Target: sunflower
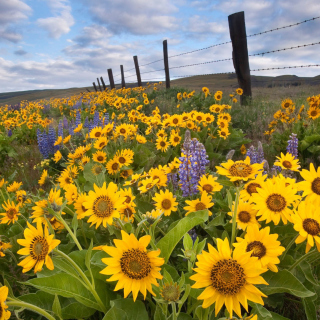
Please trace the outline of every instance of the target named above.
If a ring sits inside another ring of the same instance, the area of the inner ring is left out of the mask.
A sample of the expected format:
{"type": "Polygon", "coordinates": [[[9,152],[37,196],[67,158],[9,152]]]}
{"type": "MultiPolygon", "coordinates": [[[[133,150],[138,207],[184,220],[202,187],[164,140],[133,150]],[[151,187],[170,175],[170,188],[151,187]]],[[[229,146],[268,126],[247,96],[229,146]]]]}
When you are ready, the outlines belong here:
{"type": "Polygon", "coordinates": [[[182,123],[182,119],[181,115],[174,114],[176,115],[171,116],[169,120],[170,120],[170,125],[173,127],[180,126],[182,123]]]}
{"type": "Polygon", "coordinates": [[[169,216],[170,215],[172,211],[177,211],[178,202],[174,201],[177,199],[172,195],[174,194],[169,191],[170,190],[166,190],[164,193],[161,189],[159,194],[158,192],[157,194],[156,192],[155,197],[151,198],[156,202],[155,207],[160,210],[163,211],[165,216],[169,216]]]}
{"type": "Polygon", "coordinates": [[[268,180],[262,184],[261,188],[257,188],[257,193],[253,194],[251,199],[255,204],[254,209],[258,210],[257,216],[261,216],[258,221],[266,220],[266,223],[273,221],[275,225],[279,224],[281,218],[285,225],[289,219],[291,222],[291,217],[292,210],[288,208],[300,197],[296,194],[297,190],[290,187],[286,187],[284,180],[278,180],[278,183],[274,184],[271,180],[268,180]]]}
{"type": "Polygon", "coordinates": [[[303,191],[303,195],[301,196],[305,197],[306,195],[306,203],[310,202],[317,206],[320,206],[320,167],[318,167],[316,171],[313,163],[310,163],[310,171],[303,169],[300,173],[302,177],[303,177],[305,181],[299,182],[297,185],[299,191],[303,191]]]}
{"type": "Polygon", "coordinates": [[[156,185],[159,180],[159,179],[148,178],[144,180],[139,182],[140,185],[138,189],[142,195],[143,192],[144,193],[145,193],[151,189],[156,185]]]}
{"type": "Polygon", "coordinates": [[[21,255],[28,256],[17,265],[24,267],[23,268],[22,273],[29,272],[34,266],[34,273],[41,271],[44,263],[49,270],[53,270],[54,266],[51,258],[49,254],[60,242],[61,240],[53,239],[54,235],[49,235],[47,226],[42,229],[41,223],[37,223],[37,228],[33,227],[30,223],[27,223],[28,227],[25,229],[24,234],[25,239],[18,239],[17,242],[25,248],[19,250],[17,253],[21,255]]]}
{"type": "Polygon", "coordinates": [[[137,183],[139,179],[141,176],[141,174],[134,174],[131,176],[131,180],[125,182],[124,185],[125,186],[130,186],[137,183]]]}
{"type": "Polygon", "coordinates": [[[239,88],[238,89],[237,87],[236,92],[238,95],[242,95],[243,93],[243,89],[239,88]]]}
{"type": "Polygon", "coordinates": [[[247,156],[245,160],[243,161],[237,161],[235,162],[230,159],[226,163],[222,163],[220,167],[216,166],[217,172],[221,175],[227,176],[231,181],[243,180],[246,181],[249,179],[254,179],[255,175],[256,175],[260,172],[259,171],[263,170],[263,164],[250,164],[250,157],[247,156]]]}
{"type": "MultiPolygon", "coordinates": [[[[252,226],[256,225],[260,228],[260,225],[256,219],[257,210],[253,209],[253,208],[252,204],[245,202],[240,199],[237,209],[236,220],[238,229],[246,230],[246,228],[252,226]]],[[[228,212],[228,215],[233,216],[234,208],[234,204],[233,202],[232,211],[233,212],[228,212]]],[[[232,220],[229,221],[232,222],[232,220]]]]}
{"type": "Polygon", "coordinates": [[[94,148],[100,150],[104,148],[108,143],[108,139],[105,137],[100,137],[95,141],[94,146],[94,148]]]}
{"type": "Polygon", "coordinates": [[[134,215],[136,212],[135,208],[130,204],[125,203],[121,208],[119,211],[120,213],[121,220],[132,223],[134,220],[134,215]]]}
{"type": "Polygon", "coordinates": [[[282,108],[286,110],[286,109],[290,108],[293,104],[292,100],[290,99],[284,99],[286,100],[282,101],[281,106],[282,108]]]}
{"type": "Polygon", "coordinates": [[[8,307],[5,303],[6,298],[7,300],[8,292],[8,287],[6,286],[4,286],[0,288],[0,320],[8,320],[10,317],[11,316],[11,312],[6,310],[8,307]]]}
{"type": "Polygon", "coordinates": [[[306,253],[313,247],[315,243],[319,252],[320,252],[320,214],[319,207],[310,202],[306,202],[302,201],[299,206],[298,209],[292,217],[292,220],[294,224],[294,229],[299,232],[299,235],[295,242],[298,244],[303,242],[303,241],[307,240],[306,249],[306,253]]]}
{"type": "Polygon", "coordinates": [[[76,211],[77,215],[77,219],[81,219],[88,215],[88,211],[87,208],[85,208],[83,204],[86,200],[86,193],[80,193],[74,203],[74,207],[76,211]]]}
{"type": "Polygon", "coordinates": [[[102,151],[98,150],[100,151],[95,152],[93,155],[93,160],[102,164],[106,162],[107,156],[106,152],[102,151]]]}
{"type": "Polygon", "coordinates": [[[93,128],[90,132],[90,138],[93,139],[97,139],[101,137],[102,135],[102,128],[100,127],[97,127],[93,128]]]}
{"type": "Polygon", "coordinates": [[[73,180],[71,176],[69,171],[65,170],[61,173],[60,177],[56,180],[59,182],[61,188],[65,189],[69,187],[73,182],[73,180]]]}
{"type": "Polygon", "coordinates": [[[222,92],[221,91],[217,91],[214,95],[215,100],[220,101],[222,98],[222,92]]]}
{"type": "Polygon", "coordinates": [[[166,152],[169,146],[169,144],[167,140],[167,138],[161,138],[161,137],[156,140],[156,148],[157,150],[161,150],[162,152],[166,152]]]}
{"type": "Polygon", "coordinates": [[[136,140],[138,143],[145,144],[147,141],[145,137],[141,135],[136,135],[136,140]]]}
{"type": "Polygon", "coordinates": [[[59,162],[61,160],[62,156],[61,152],[58,150],[54,153],[54,158],[53,159],[55,163],[59,162]]]}
{"type": "Polygon", "coordinates": [[[203,87],[202,90],[205,95],[205,99],[209,94],[210,96],[210,92],[208,88],[207,87],[203,87]]]}
{"type": "Polygon", "coordinates": [[[83,124],[81,123],[74,129],[74,133],[77,133],[81,131],[83,127],[83,124]]]}
{"type": "Polygon", "coordinates": [[[132,194],[132,189],[130,188],[124,188],[119,191],[121,196],[123,197],[124,201],[123,203],[126,204],[128,204],[134,207],[136,207],[136,204],[133,202],[136,197],[132,194]]]}
{"type": "MultiPolygon", "coordinates": [[[[201,199],[192,200],[188,200],[184,201],[189,205],[182,208],[187,211],[186,216],[191,213],[194,212],[202,210],[211,208],[214,204],[212,201],[212,196],[209,196],[207,192],[203,192],[201,195],[201,199]]],[[[209,210],[209,216],[213,215],[212,214],[209,210]]]]}
{"type": "Polygon", "coordinates": [[[60,144],[61,144],[62,140],[62,136],[59,136],[57,140],[55,141],[54,146],[56,146],[60,144]]]}
{"type": "Polygon", "coordinates": [[[159,168],[151,168],[148,173],[149,177],[150,177],[154,180],[158,179],[157,186],[161,187],[165,187],[167,186],[167,182],[168,180],[167,175],[164,169],[163,170],[161,166],[157,167],[159,168]]]}
{"type": "Polygon", "coordinates": [[[76,185],[72,184],[67,188],[67,189],[65,193],[65,198],[69,201],[66,203],[71,204],[77,199],[78,195],[78,193],[76,185]]]}
{"type": "Polygon", "coordinates": [[[113,218],[119,218],[120,216],[119,210],[123,205],[124,199],[121,195],[117,190],[118,189],[117,185],[112,182],[109,183],[108,188],[106,188],[106,184],[104,181],[102,188],[100,188],[94,183],[94,191],[91,190],[86,198],[86,200],[82,205],[89,211],[85,214],[91,217],[87,220],[92,225],[96,224],[96,230],[101,224],[106,228],[107,224],[112,225],[113,221],[113,218]]]}
{"type": "Polygon", "coordinates": [[[175,133],[176,134],[171,134],[170,139],[170,144],[175,147],[176,146],[180,144],[181,140],[181,136],[179,134],[175,133]]]}
{"type": "Polygon", "coordinates": [[[223,106],[216,104],[214,104],[210,106],[209,109],[210,111],[214,113],[218,113],[222,112],[224,108],[223,107],[223,106]]]}
{"type": "Polygon", "coordinates": [[[208,176],[204,175],[200,178],[198,189],[201,193],[206,192],[209,194],[212,194],[219,191],[224,187],[217,182],[216,183],[217,177],[214,177],[211,175],[208,176]]]}
{"type": "Polygon", "coordinates": [[[109,174],[112,175],[113,175],[119,172],[121,167],[121,165],[116,157],[112,159],[107,162],[106,168],[109,174]]]}
{"type": "Polygon", "coordinates": [[[7,191],[10,192],[14,192],[18,190],[22,184],[22,182],[19,182],[19,183],[15,181],[11,184],[12,185],[7,186],[7,191]]]}
{"type": "Polygon", "coordinates": [[[124,149],[126,150],[118,150],[114,157],[115,159],[116,157],[121,166],[128,166],[133,162],[133,158],[134,154],[132,150],[128,149],[124,149]]]}
{"type": "Polygon", "coordinates": [[[71,135],[68,135],[67,137],[63,139],[63,144],[67,144],[71,138],[71,135]]]}
{"type": "Polygon", "coordinates": [[[158,287],[157,279],[162,279],[160,272],[160,268],[164,263],[164,259],[158,257],[160,253],[160,250],[148,252],[146,248],[150,242],[151,238],[149,235],[144,236],[138,240],[133,234],[128,235],[125,231],[121,230],[122,240],[116,239],[114,240],[115,247],[109,246],[103,246],[102,249],[112,257],[110,258],[103,258],[102,262],[108,266],[99,273],[112,276],[106,281],[118,281],[114,291],[117,291],[123,288],[124,290],[124,299],[132,292],[134,302],[137,298],[139,291],[142,293],[145,299],[148,290],[153,295],[155,295],[152,289],[152,284],[158,287]]]}
{"type": "Polygon", "coordinates": [[[122,170],[120,174],[121,177],[125,179],[129,179],[127,178],[129,177],[133,174],[133,170],[131,169],[124,169],[126,170],[122,170]]]}
{"type": "Polygon", "coordinates": [[[240,303],[248,312],[248,306],[247,299],[263,305],[264,303],[261,297],[267,297],[253,285],[258,284],[267,284],[260,275],[268,270],[257,266],[258,257],[251,257],[251,252],[246,252],[246,243],[244,242],[238,245],[232,253],[230,248],[228,239],[222,240],[217,238],[217,251],[212,245],[208,244],[209,252],[204,251],[197,256],[198,262],[196,262],[197,268],[193,269],[196,273],[189,278],[197,282],[191,288],[206,288],[198,297],[197,300],[203,300],[202,308],[207,308],[215,302],[215,315],[217,315],[224,304],[228,311],[230,318],[233,318],[233,311],[241,318],[241,308],[240,303]]]}
{"type": "Polygon", "coordinates": [[[232,121],[231,120],[231,115],[228,113],[220,113],[218,117],[218,120],[226,120],[228,122],[232,121]]]}
{"type": "Polygon", "coordinates": [[[15,205],[13,201],[10,204],[10,200],[6,201],[8,202],[4,201],[4,204],[2,204],[3,209],[7,212],[1,213],[0,212],[0,216],[4,216],[1,219],[0,223],[3,224],[7,223],[8,224],[12,223],[12,224],[16,222],[14,221],[18,221],[18,216],[20,215],[19,210],[20,203],[16,205],[15,205]]]}
{"type": "Polygon", "coordinates": [[[282,254],[285,249],[277,239],[279,234],[270,234],[270,226],[259,230],[259,227],[256,225],[252,225],[247,227],[247,232],[244,238],[237,238],[237,243],[233,243],[234,247],[238,247],[242,241],[246,242],[246,252],[252,252],[251,256],[257,257],[261,265],[261,268],[267,268],[274,272],[278,272],[278,267],[275,265],[281,263],[278,257],[282,254]]]}
{"type": "Polygon", "coordinates": [[[230,134],[229,129],[228,131],[228,127],[227,127],[223,129],[219,129],[218,132],[219,136],[225,140],[226,140],[226,139],[230,134]]]}
{"type": "Polygon", "coordinates": [[[277,166],[281,167],[283,169],[293,171],[299,171],[300,165],[298,164],[299,160],[294,157],[291,153],[287,153],[285,156],[282,152],[280,157],[277,156],[278,161],[275,162],[274,165],[277,166]]]}
{"type": "Polygon", "coordinates": [[[157,134],[156,132],[157,137],[163,137],[161,138],[167,137],[167,134],[165,130],[163,129],[159,129],[161,130],[158,130],[157,134]]]}
{"type": "Polygon", "coordinates": [[[265,180],[267,176],[268,175],[264,175],[261,173],[259,173],[254,180],[252,180],[245,184],[243,190],[240,191],[240,198],[244,201],[250,201],[251,203],[251,198],[252,194],[257,193],[257,188],[261,188],[261,187],[265,180]]]}
{"type": "Polygon", "coordinates": [[[48,172],[47,170],[43,170],[42,174],[38,182],[40,186],[44,185],[46,180],[48,176],[48,172]]]}
{"type": "MultiPolygon", "coordinates": [[[[6,243],[0,240],[0,257],[4,257],[5,256],[4,251],[12,247],[13,246],[9,243],[6,243]]],[[[0,319],[1,320],[1,316],[0,319]]]]}

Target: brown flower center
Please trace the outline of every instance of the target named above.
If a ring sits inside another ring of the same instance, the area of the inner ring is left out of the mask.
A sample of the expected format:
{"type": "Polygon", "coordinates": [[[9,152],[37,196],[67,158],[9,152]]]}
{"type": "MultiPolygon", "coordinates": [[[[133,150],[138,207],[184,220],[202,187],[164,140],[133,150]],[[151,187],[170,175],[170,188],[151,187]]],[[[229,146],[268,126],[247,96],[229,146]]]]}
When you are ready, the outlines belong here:
{"type": "Polygon", "coordinates": [[[262,243],[259,241],[253,241],[248,244],[246,250],[247,252],[252,251],[251,257],[257,257],[260,259],[264,256],[266,255],[266,248],[263,243],[262,243]]]}
{"type": "Polygon", "coordinates": [[[121,134],[125,134],[126,132],[127,131],[123,128],[121,128],[120,131],[121,134]]]}
{"type": "Polygon", "coordinates": [[[304,218],[303,225],[303,229],[309,234],[313,236],[314,236],[318,235],[320,231],[320,227],[319,223],[316,220],[309,218],[305,219],[304,218]]]}
{"type": "Polygon", "coordinates": [[[133,211],[129,208],[125,208],[124,211],[124,215],[127,217],[131,217],[133,215],[133,211]]]}
{"type": "Polygon", "coordinates": [[[92,170],[93,174],[95,175],[99,175],[102,171],[102,167],[99,165],[95,166],[94,166],[92,170]]]}
{"type": "Polygon", "coordinates": [[[161,141],[160,144],[161,147],[165,147],[166,145],[167,144],[163,141],[161,141]]]}
{"type": "Polygon", "coordinates": [[[15,208],[9,208],[7,212],[6,210],[6,214],[9,219],[13,219],[17,214],[17,212],[15,208]]]}
{"type": "Polygon", "coordinates": [[[246,223],[247,223],[251,220],[251,216],[249,212],[245,211],[240,211],[238,214],[238,218],[241,222],[246,223]]]}
{"type": "Polygon", "coordinates": [[[153,187],[153,184],[149,183],[146,185],[146,189],[149,189],[153,187]]]}
{"type": "Polygon", "coordinates": [[[290,103],[286,102],[284,105],[284,108],[289,108],[290,107],[290,103]]]}
{"type": "Polygon", "coordinates": [[[98,156],[97,159],[100,163],[101,162],[104,160],[104,157],[102,156],[98,156]]]}
{"type": "Polygon", "coordinates": [[[118,170],[119,166],[119,164],[117,163],[113,163],[111,167],[113,168],[111,169],[115,171],[118,170]]]}
{"type": "Polygon", "coordinates": [[[33,259],[39,261],[39,260],[43,260],[45,259],[47,255],[49,250],[49,246],[47,241],[44,237],[40,236],[37,236],[33,238],[30,245],[30,254],[33,259]]]}
{"type": "Polygon", "coordinates": [[[241,163],[236,163],[231,166],[229,170],[230,174],[233,176],[240,177],[244,177],[244,178],[249,176],[252,172],[252,168],[251,166],[246,164],[247,163],[239,162],[241,163]]]}
{"type": "Polygon", "coordinates": [[[284,160],[282,164],[285,168],[289,169],[292,168],[292,163],[290,161],[285,160],[285,162],[284,160]]]}
{"type": "Polygon", "coordinates": [[[176,143],[180,141],[180,138],[177,136],[175,136],[173,140],[175,141],[173,142],[177,142],[176,143]]]}
{"type": "Polygon", "coordinates": [[[212,285],[220,294],[233,296],[239,293],[242,288],[246,282],[244,270],[238,262],[232,259],[225,259],[217,262],[212,268],[210,278],[212,282],[212,285]]]}
{"type": "Polygon", "coordinates": [[[167,301],[176,301],[179,299],[180,295],[180,292],[179,287],[176,283],[174,284],[165,284],[162,289],[161,292],[161,296],[167,301]]]}
{"type": "Polygon", "coordinates": [[[310,113],[310,115],[314,117],[317,116],[317,111],[316,110],[312,110],[310,113]]]}
{"type": "Polygon", "coordinates": [[[202,186],[202,189],[208,193],[212,192],[213,190],[213,186],[210,184],[206,184],[202,186]]]}
{"type": "Polygon", "coordinates": [[[131,249],[124,252],[120,260],[120,264],[122,272],[128,277],[135,280],[140,280],[146,277],[150,274],[151,270],[151,264],[146,252],[144,252],[138,249],[131,249]]]}
{"type": "Polygon", "coordinates": [[[172,206],[171,201],[168,199],[164,199],[161,203],[162,208],[166,210],[170,209],[172,206]]]}
{"type": "Polygon", "coordinates": [[[204,203],[200,202],[198,202],[195,207],[196,211],[198,211],[206,209],[206,205],[204,203]]]}
{"type": "Polygon", "coordinates": [[[261,188],[261,185],[257,183],[250,183],[247,187],[247,191],[250,195],[251,197],[252,193],[257,193],[257,188],[261,188]]]}
{"type": "Polygon", "coordinates": [[[118,158],[119,162],[122,164],[124,164],[126,161],[126,159],[122,156],[118,158]]]}
{"type": "Polygon", "coordinates": [[[180,121],[176,118],[174,118],[172,122],[175,124],[176,124],[180,121]]]}
{"type": "Polygon", "coordinates": [[[104,195],[103,195],[96,198],[93,204],[93,211],[96,216],[100,218],[107,218],[111,216],[114,210],[113,203],[110,198],[104,195]]]}
{"type": "Polygon", "coordinates": [[[284,209],[285,209],[287,204],[285,199],[282,195],[278,194],[272,194],[270,195],[269,195],[266,201],[266,204],[269,210],[276,212],[280,212],[284,209]]]}
{"type": "Polygon", "coordinates": [[[320,178],[318,177],[314,179],[311,185],[311,190],[318,195],[320,195],[320,178]]]}
{"type": "Polygon", "coordinates": [[[95,137],[100,137],[101,136],[101,132],[96,132],[95,135],[95,137]]]}

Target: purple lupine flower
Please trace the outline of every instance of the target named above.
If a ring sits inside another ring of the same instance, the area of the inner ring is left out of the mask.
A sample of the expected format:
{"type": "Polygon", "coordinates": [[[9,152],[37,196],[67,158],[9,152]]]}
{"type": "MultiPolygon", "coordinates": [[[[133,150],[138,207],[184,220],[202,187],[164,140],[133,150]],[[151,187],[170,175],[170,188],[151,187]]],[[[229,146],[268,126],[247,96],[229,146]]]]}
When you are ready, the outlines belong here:
{"type": "Polygon", "coordinates": [[[78,127],[81,123],[81,115],[79,111],[79,109],[76,113],[75,127],[78,127]]]}
{"type": "Polygon", "coordinates": [[[66,117],[64,115],[63,120],[63,127],[66,129],[68,129],[68,121],[66,117]]]}
{"type": "Polygon", "coordinates": [[[289,137],[291,138],[288,140],[287,153],[289,153],[293,155],[295,159],[298,159],[298,141],[297,134],[292,133],[289,137]]]}
{"type": "Polygon", "coordinates": [[[250,160],[250,163],[253,164],[258,163],[258,153],[255,147],[253,146],[251,146],[247,151],[246,155],[249,156],[250,160]]]}
{"type": "Polygon", "coordinates": [[[60,148],[59,145],[55,146],[54,145],[55,141],[57,140],[56,133],[55,129],[51,126],[49,128],[47,137],[49,150],[49,154],[54,154],[60,148]]]}
{"type": "Polygon", "coordinates": [[[99,112],[96,110],[94,114],[93,123],[94,127],[97,127],[99,124],[99,112]]]}
{"type": "Polygon", "coordinates": [[[44,159],[50,158],[49,157],[50,149],[48,142],[48,137],[45,131],[42,133],[41,133],[39,128],[38,127],[37,134],[37,139],[39,150],[44,159]]]}
{"type": "Polygon", "coordinates": [[[89,124],[88,115],[85,119],[84,123],[84,127],[87,128],[89,128],[89,124]]]}
{"type": "Polygon", "coordinates": [[[63,122],[64,121],[60,120],[58,126],[58,135],[60,138],[60,135],[63,139],[63,122]]]}
{"type": "Polygon", "coordinates": [[[171,182],[173,186],[173,190],[176,191],[178,188],[178,182],[177,173],[168,173],[167,175],[168,183],[170,183],[171,182]]]}
{"type": "Polygon", "coordinates": [[[9,138],[10,137],[12,136],[12,131],[13,130],[9,129],[7,134],[9,138]]]}

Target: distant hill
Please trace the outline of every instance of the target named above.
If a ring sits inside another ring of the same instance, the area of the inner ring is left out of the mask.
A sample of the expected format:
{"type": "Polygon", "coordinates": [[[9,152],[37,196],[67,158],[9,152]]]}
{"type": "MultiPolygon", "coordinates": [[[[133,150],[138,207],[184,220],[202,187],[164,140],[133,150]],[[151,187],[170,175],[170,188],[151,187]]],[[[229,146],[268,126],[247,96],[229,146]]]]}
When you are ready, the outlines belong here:
{"type": "MultiPolygon", "coordinates": [[[[237,78],[235,74],[212,74],[214,75],[195,76],[187,77],[174,80],[171,81],[171,87],[179,87],[198,91],[205,86],[210,88],[210,90],[223,90],[227,88],[237,88],[238,86],[237,78]]],[[[35,100],[66,97],[90,90],[92,93],[95,89],[91,86],[89,87],[62,89],[54,89],[34,90],[2,93],[0,93],[0,105],[10,104],[13,105],[18,103],[23,100],[33,101],[35,100]]],[[[252,88],[271,88],[309,86],[315,86],[320,85],[320,75],[313,77],[300,77],[293,75],[285,75],[274,77],[252,75],[251,78],[252,88]]],[[[129,87],[134,87],[138,85],[135,83],[131,83],[126,85],[129,87]]],[[[145,86],[147,82],[142,82],[143,86],[145,86]]],[[[120,85],[116,85],[117,88],[120,88],[120,85]]]]}

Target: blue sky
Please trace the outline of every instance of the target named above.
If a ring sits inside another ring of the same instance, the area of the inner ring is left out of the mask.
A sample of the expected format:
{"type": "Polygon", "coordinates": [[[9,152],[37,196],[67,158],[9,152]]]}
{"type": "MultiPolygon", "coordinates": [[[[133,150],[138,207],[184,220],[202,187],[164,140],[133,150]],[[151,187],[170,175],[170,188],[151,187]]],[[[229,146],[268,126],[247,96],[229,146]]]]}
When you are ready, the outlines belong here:
{"type": "MultiPolygon", "coordinates": [[[[97,77],[103,76],[108,84],[107,68],[112,68],[114,76],[120,73],[120,64],[124,65],[125,71],[134,68],[132,56],[137,55],[141,65],[163,58],[162,40],[168,39],[169,56],[223,42],[230,40],[228,24],[228,15],[241,11],[245,12],[247,35],[295,23],[318,16],[320,12],[320,0],[231,0],[227,1],[191,0],[0,0],[0,92],[40,89],[48,89],[90,86],[97,77]]],[[[294,27],[248,39],[248,49],[250,54],[294,46],[319,42],[320,18],[294,27]]],[[[320,45],[313,46],[250,58],[250,69],[313,64],[319,64],[319,53],[320,45]]],[[[169,59],[169,67],[229,58],[233,55],[231,43],[206,50],[169,59]]],[[[232,61],[227,61],[171,70],[170,76],[192,75],[234,71],[232,61]]],[[[301,76],[315,76],[320,74],[320,67],[310,68],[252,72],[257,75],[270,75],[295,74],[301,76]]],[[[142,74],[142,80],[155,79],[163,79],[164,71],[142,74]]],[[[140,68],[142,72],[163,69],[163,61],[140,68]]],[[[136,80],[131,71],[125,73],[128,82],[136,80]]]]}

